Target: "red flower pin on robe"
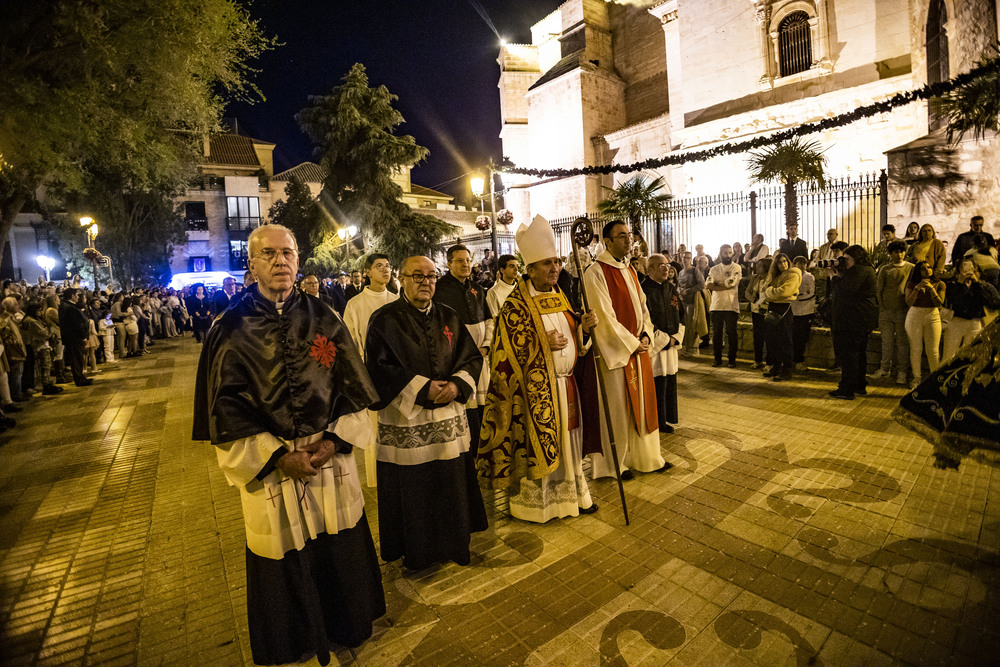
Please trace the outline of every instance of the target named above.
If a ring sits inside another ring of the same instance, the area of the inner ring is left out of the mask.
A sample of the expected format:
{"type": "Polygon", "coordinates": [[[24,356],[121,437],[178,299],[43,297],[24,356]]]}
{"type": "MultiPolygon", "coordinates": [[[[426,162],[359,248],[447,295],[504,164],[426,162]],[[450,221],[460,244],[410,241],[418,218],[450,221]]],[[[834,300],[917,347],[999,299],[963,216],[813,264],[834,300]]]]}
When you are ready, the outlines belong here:
{"type": "Polygon", "coordinates": [[[327,338],[318,333],[313,342],[309,352],[310,356],[325,367],[330,368],[335,359],[337,352],[337,348],[335,344],[327,338]]]}

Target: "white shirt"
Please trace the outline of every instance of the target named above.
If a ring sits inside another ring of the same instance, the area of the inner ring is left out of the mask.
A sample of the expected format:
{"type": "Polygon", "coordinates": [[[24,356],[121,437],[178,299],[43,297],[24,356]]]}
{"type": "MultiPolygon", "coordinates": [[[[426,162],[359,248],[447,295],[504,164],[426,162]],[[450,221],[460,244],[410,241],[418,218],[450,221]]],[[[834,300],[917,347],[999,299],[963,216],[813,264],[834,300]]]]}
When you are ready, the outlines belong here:
{"type": "Polygon", "coordinates": [[[504,302],[514,289],[517,283],[509,284],[499,278],[494,285],[488,290],[486,298],[487,305],[494,320],[499,314],[501,308],[504,302]]]}
{"type": "Polygon", "coordinates": [[[706,286],[711,285],[723,286],[727,289],[710,290],[711,296],[710,311],[728,311],[739,312],[738,288],[742,273],[741,266],[732,261],[728,266],[722,263],[712,266],[706,281],[706,286]]]}

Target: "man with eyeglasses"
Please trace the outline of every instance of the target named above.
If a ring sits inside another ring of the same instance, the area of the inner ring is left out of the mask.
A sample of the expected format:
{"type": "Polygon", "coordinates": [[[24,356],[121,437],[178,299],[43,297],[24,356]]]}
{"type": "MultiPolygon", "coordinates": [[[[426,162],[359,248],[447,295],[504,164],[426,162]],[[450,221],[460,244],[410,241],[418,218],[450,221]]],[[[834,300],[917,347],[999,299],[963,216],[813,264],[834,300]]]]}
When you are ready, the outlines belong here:
{"type": "Polygon", "coordinates": [[[453,309],[432,301],[438,282],[434,264],[427,257],[408,257],[401,268],[402,297],[374,312],[369,322],[366,345],[366,365],[378,391],[378,450],[377,459],[379,529],[381,558],[389,563],[402,557],[404,567],[415,570],[449,560],[461,565],[470,564],[470,533],[487,529],[488,525],[470,446],[474,434],[470,432],[465,405],[473,394],[484,360],[467,328],[453,309]]]}
{"type": "Polygon", "coordinates": [[[353,648],[371,636],[373,621],[386,613],[380,570],[367,518],[352,445],[367,446],[370,426],[365,409],[378,398],[347,328],[325,303],[295,289],[298,255],[294,235],[282,225],[264,225],[252,231],[248,239],[249,267],[257,281],[219,317],[206,335],[196,379],[193,439],[211,441],[228,482],[240,490],[246,530],[247,609],[253,661],[258,664],[290,663],[314,654],[324,665],[337,644],[353,648]]]}
{"type": "MultiPolygon", "coordinates": [[[[391,266],[386,254],[372,253],[365,258],[366,275],[369,279],[369,285],[353,298],[348,301],[344,314],[344,322],[364,357],[365,343],[370,318],[375,311],[399,298],[398,294],[388,291],[387,286],[391,276],[391,266]]],[[[373,487],[377,485],[376,464],[377,424],[375,411],[368,410],[373,429],[371,442],[365,452],[365,469],[367,486],[373,487]]]]}
{"type": "MultiPolygon", "coordinates": [[[[634,478],[633,469],[643,472],[660,472],[672,467],[661,456],[656,394],[651,362],[648,352],[654,332],[644,293],[634,270],[629,266],[627,256],[632,242],[627,224],[614,220],[605,225],[602,232],[605,249],[585,273],[584,279],[591,306],[597,314],[598,322],[593,334],[601,355],[600,371],[609,404],[617,408],[610,411],[615,439],[621,462],[622,479],[628,480],[634,478]]],[[[584,411],[584,451],[591,454],[592,474],[594,479],[615,476],[604,411],[595,406],[584,411]],[[591,443],[600,432],[600,446],[591,443]],[[596,412],[600,421],[592,418],[596,412]]]]}
{"type": "Polygon", "coordinates": [[[589,335],[598,320],[592,311],[578,320],[558,281],[562,265],[551,226],[543,216],[536,216],[530,225],[522,225],[517,232],[517,244],[527,265],[527,279],[521,279],[498,311],[494,353],[490,356],[491,374],[477,463],[481,476],[493,488],[507,491],[512,517],[541,524],[552,519],[596,512],[582,468],[582,424],[580,402],[574,371],[577,361],[589,345],[589,335]]]}
{"type": "MultiPolygon", "coordinates": [[[[446,254],[449,271],[439,280],[434,296],[434,303],[446,305],[456,312],[471,335],[482,356],[488,355],[493,336],[494,321],[490,311],[486,304],[486,290],[481,287],[472,276],[473,265],[471,252],[464,245],[458,244],[449,248],[446,254]]],[[[478,433],[482,418],[482,411],[489,379],[487,364],[484,363],[483,372],[476,379],[476,391],[471,395],[467,406],[470,427],[473,433],[478,433]]],[[[472,455],[474,459],[478,441],[474,438],[472,446],[472,455]]]]}

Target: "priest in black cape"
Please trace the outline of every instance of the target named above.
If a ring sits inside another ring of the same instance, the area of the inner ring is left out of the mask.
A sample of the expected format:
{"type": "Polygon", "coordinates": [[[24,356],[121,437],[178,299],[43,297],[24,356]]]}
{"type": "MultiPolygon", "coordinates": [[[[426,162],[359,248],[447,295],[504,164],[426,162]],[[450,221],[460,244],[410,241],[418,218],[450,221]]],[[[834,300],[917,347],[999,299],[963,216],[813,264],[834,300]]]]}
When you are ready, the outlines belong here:
{"type": "Polygon", "coordinates": [[[264,225],[249,236],[250,268],[257,280],[217,320],[206,335],[197,375],[193,439],[211,441],[228,482],[240,489],[246,532],[247,605],[252,656],[256,664],[278,664],[307,660],[314,654],[323,666],[329,662],[332,643],[355,647],[372,635],[372,622],[386,612],[379,565],[367,519],[352,446],[367,444],[371,427],[365,409],[378,398],[346,327],[328,305],[293,288],[299,262],[294,235],[281,225],[264,225]]]}
{"type": "Polygon", "coordinates": [[[461,565],[470,564],[470,533],[487,529],[488,523],[470,449],[471,435],[464,406],[475,390],[482,366],[482,355],[460,317],[451,308],[432,302],[436,284],[436,268],[427,257],[411,257],[405,261],[401,271],[402,297],[374,312],[370,319],[366,345],[366,363],[379,395],[378,410],[377,478],[380,549],[384,561],[403,559],[403,566],[413,570],[449,560],[461,565]]]}
{"type": "MultiPolygon", "coordinates": [[[[444,305],[454,310],[471,335],[484,360],[481,375],[475,378],[476,385],[467,402],[467,416],[472,434],[479,434],[489,381],[489,364],[485,359],[488,355],[492,342],[495,323],[486,301],[487,290],[480,286],[472,276],[473,265],[471,252],[463,244],[456,244],[446,251],[448,270],[440,279],[433,296],[434,303],[444,305]]],[[[474,437],[471,446],[471,458],[475,460],[478,447],[478,437],[474,437]]]]}

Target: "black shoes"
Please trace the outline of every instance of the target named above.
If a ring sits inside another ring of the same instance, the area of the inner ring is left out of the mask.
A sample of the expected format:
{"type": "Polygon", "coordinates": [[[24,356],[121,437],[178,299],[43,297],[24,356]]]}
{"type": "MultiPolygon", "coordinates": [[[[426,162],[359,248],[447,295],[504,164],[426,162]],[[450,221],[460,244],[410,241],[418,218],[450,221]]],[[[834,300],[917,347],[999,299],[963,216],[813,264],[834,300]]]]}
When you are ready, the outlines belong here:
{"type": "Polygon", "coordinates": [[[663,423],[659,425],[659,430],[661,433],[665,433],[669,434],[674,432],[674,428],[671,424],[663,423]]]}
{"type": "Polygon", "coordinates": [[[84,378],[83,380],[77,381],[75,382],[76,386],[89,386],[93,384],[93,380],[89,378],[84,378]]]}
{"type": "Polygon", "coordinates": [[[765,370],[763,374],[764,377],[773,377],[779,374],[780,370],[777,365],[773,365],[765,370]]]}
{"type": "Polygon", "coordinates": [[[737,367],[737,363],[735,361],[731,361],[726,365],[730,368],[735,368],[737,367]]]}
{"type": "Polygon", "coordinates": [[[592,503],[591,507],[583,508],[579,508],[579,514],[584,515],[588,515],[597,512],[598,508],[597,503],[592,503]]]}
{"type": "Polygon", "coordinates": [[[724,363],[720,360],[715,360],[712,365],[714,367],[721,367],[723,364],[724,363]]]}
{"type": "Polygon", "coordinates": [[[48,385],[43,387],[42,394],[45,395],[55,395],[63,392],[64,390],[63,388],[53,384],[54,385],[48,385]]]}
{"type": "Polygon", "coordinates": [[[843,392],[838,389],[838,390],[829,391],[828,395],[833,398],[844,400],[854,400],[854,394],[851,392],[843,392]]]}
{"type": "Polygon", "coordinates": [[[655,471],[653,472],[665,472],[673,467],[672,463],[666,462],[665,461],[664,465],[655,471]]]}
{"type": "Polygon", "coordinates": [[[621,473],[621,480],[628,481],[634,479],[634,473],[630,470],[626,470],[621,473]]]}

